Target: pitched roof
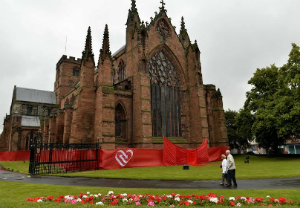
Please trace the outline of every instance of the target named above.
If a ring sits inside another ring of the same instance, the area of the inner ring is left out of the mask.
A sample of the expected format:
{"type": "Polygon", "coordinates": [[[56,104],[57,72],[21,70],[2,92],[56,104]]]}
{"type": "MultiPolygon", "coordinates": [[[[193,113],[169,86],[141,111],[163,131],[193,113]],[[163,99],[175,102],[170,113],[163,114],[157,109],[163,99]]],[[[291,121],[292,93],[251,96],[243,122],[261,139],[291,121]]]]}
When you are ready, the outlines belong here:
{"type": "Polygon", "coordinates": [[[113,58],[115,56],[126,48],[126,45],[123,46],[115,52],[112,56],[113,58]]]}
{"type": "Polygon", "coordinates": [[[13,99],[21,101],[33,102],[40,103],[52,104],[56,104],[56,96],[55,92],[38,90],[34,89],[29,89],[25,88],[15,87],[13,99]]]}
{"type": "Polygon", "coordinates": [[[21,126],[30,127],[40,127],[40,120],[38,116],[22,116],[21,122],[21,126]]]}

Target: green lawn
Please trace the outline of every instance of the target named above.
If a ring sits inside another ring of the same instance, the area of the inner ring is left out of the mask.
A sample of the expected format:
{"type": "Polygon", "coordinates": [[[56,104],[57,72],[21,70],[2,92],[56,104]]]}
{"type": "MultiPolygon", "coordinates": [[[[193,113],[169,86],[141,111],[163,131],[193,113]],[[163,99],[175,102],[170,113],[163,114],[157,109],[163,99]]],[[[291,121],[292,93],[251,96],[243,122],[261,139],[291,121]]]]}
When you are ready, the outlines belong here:
{"type": "MultiPolygon", "coordinates": [[[[59,204],[47,202],[42,204],[38,203],[26,202],[25,200],[29,197],[33,198],[38,197],[53,195],[54,199],[60,195],[66,195],[68,194],[77,195],[81,192],[85,193],[88,191],[94,194],[98,193],[107,194],[108,191],[113,191],[117,194],[125,193],[138,194],[170,194],[174,192],[185,195],[194,194],[198,195],[203,194],[214,193],[218,195],[224,195],[226,198],[236,196],[241,196],[262,197],[264,198],[268,195],[277,198],[281,196],[285,196],[288,200],[292,200],[299,206],[300,197],[299,193],[299,189],[290,189],[286,190],[282,189],[268,190],[240,190],[236,189],[232,190],[199,190],[177,189],[137,189],[115,188],[107,188],[87,187],[65,186],[35,184],[12,182],[0,181],[0,208],[13,208],[20,207],[24,208],[39,207],[75,207],[93,207],[93,205],[79,205],[65,204],[63,203],[59,204]]],[[[210,206],[213,207],[220,207],[218,206],[210,206]]]]}
{"type": "MultiPolygon", "coordinates": [[[[220,162],[216,162],[205,166],[196,167],[194,166],[190,166],[190,170],[182,170],[182,166],[170,166],[156,167],[136,168],[132,168],[112,170],[104,170],[96,171],[78,172],[63,174],[57,174],[61,176],[70,176],[110,178],[135,179],[140,179],[181,180],[218,180],[221,176],[221,169],[219,166],[220,162]]],[[[300,168],[295,168],[300,166],[300,158],[270,158],[258,156],[250,156],[250,163],[244,163],[245,156],[235,156],[236,166],[236,175],[238,179],[250,179],[271,178],[300,177],[300,168]]],[[[4,167],[9,168],[22,173],[28,174],[28,160],[26,163],[20,162],[4,162],[0,161],[0,164],[4,167]]]]}

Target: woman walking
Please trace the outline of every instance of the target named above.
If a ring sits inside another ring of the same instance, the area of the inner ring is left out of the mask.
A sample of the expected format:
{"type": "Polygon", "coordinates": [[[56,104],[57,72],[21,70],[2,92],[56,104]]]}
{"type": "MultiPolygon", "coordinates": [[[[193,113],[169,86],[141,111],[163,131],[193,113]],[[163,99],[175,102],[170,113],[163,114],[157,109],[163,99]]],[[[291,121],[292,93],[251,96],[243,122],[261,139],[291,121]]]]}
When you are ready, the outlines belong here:
{"type": "Polygon", "coordinates": [[[221,156],[222,160],[223,158],[221,166],[222,170],[222,183],[220,183],[220,185],[224,185],[224,181],[226,178],[226,184],[227,182],[227,162],[226,157],[223,153],[221,156]]]}

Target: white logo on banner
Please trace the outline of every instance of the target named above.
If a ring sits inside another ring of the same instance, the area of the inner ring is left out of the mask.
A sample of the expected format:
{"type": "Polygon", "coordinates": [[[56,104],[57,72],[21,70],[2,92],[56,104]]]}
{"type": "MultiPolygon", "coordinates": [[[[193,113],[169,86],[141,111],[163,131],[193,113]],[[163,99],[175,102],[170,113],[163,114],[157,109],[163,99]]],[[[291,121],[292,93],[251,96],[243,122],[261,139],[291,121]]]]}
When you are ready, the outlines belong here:
{"type": "Polygon", "coordinates": [[[123,167],[130,161],[133,156],[133,151],[131,150],[127,150],[125,153],[123,150],[119,150],[116,154],[115,157],[116,161],[123,167]]]}

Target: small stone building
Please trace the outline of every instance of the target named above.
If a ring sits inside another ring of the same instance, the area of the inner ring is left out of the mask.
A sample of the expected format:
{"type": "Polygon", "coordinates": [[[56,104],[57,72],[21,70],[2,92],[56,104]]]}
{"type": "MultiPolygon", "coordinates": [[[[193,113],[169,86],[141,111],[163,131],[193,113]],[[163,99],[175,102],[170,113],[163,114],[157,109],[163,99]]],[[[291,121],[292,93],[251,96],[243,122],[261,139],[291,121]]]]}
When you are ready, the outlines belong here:
{"type": "MultiPolygon", "coordinates": [[[[56,108],[46,115],[40,117],[41,130],[43,134],[43,142],[70,143],[89,143],[100,142],[103,149],[124,148],[128,147],[147,148],[162,148],[163,136],[169,138],[173,143],[186,148],[198,147],[202,142],[204,138],[208,139],[209,146],[228,146],[227,132],[225,122],[221,92],[213,85],[204,85],[200,57],[200,51],[196,41],[192,44],[182,17],[179,35],[176,31],[169,18],[163,0],[159,11],[149,23],[141,21],[136,7],[135,0],[132,1],[126,24],[126,40],[123,46],[115,53],[111,55],[108,25],[105,26],[102,45],[99,58],[95,59],[92,48],[92,40],[91,27],[88,28],[84,50],[80,59],[63,55],[56,65],[56,78],[54,86],[56,101],[48,106],[56,108]]],[[[5,126],[11,126],[12,119],[9,115],[5,120],[5,126]]],[[[3,135],[0,141],[7,140],[8,136],[3,135]]]]}
{"type": "Polygon", "coordinates": [[[37,133],[40,128],[41,124],[41,120],[47,119],[50,116],[51,112],[57,110],[56,100],[56,96],[54,92],[45,91],[16,87],[15,85],[13,92],[12,102],[11,104],[10,115],[7,115],[4,120],[4,127],[3,131],[1,135],[0,146],[0,151],[30,150],[29,149],[30,142],[32,142],[36,139],[37,133]]]}

